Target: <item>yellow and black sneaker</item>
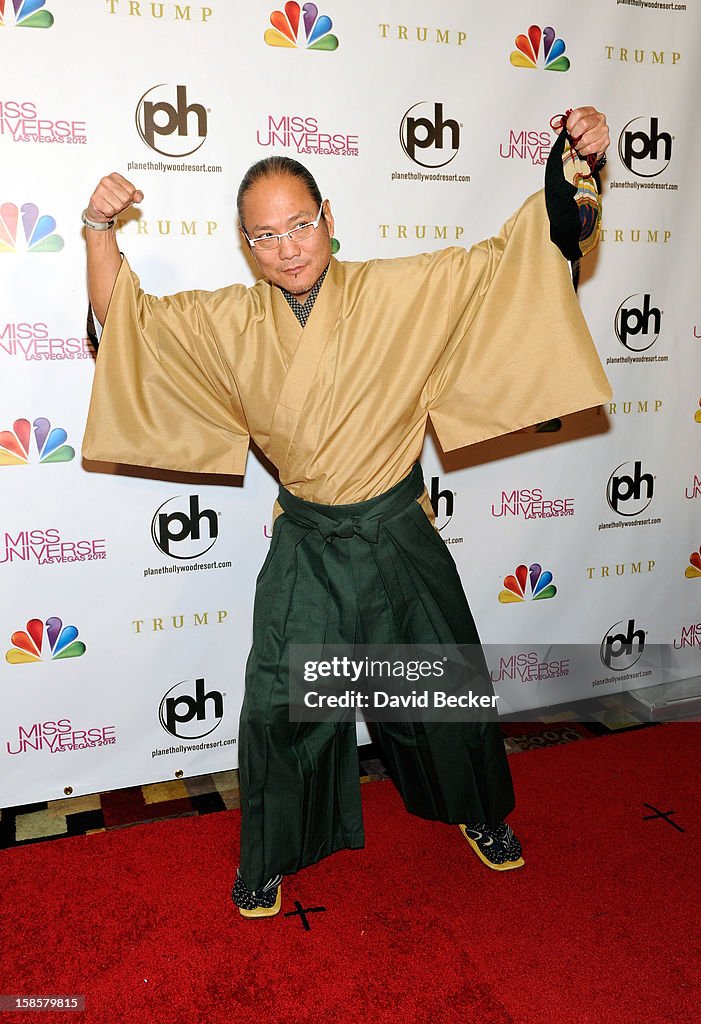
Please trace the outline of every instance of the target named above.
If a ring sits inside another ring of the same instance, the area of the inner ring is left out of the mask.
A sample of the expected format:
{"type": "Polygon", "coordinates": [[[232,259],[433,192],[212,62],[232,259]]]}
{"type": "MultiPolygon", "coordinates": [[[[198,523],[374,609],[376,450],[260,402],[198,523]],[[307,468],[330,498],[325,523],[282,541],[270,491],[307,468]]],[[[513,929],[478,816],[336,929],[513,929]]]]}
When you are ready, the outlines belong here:
{"type": "Polygon", "coordinates": [[[459,827],[464,837],[485,865],[495,870],[502,871],[509,870],[524,866],[521,844],[510,827],[505,822],[501,822],[498,826],[491,828],[482,823],[462,824],[459,827]]]}
{"type": "Polygon", "coordinates": [[[282,875],[275,876],[262,887],[254,891],[249,890],[241,878],[237,868],[237,875],[232,891],[232,900],[238,908],[241,915],[246,918],[258,918],[275,916],[281,911],[281,887],[282,875]]]}

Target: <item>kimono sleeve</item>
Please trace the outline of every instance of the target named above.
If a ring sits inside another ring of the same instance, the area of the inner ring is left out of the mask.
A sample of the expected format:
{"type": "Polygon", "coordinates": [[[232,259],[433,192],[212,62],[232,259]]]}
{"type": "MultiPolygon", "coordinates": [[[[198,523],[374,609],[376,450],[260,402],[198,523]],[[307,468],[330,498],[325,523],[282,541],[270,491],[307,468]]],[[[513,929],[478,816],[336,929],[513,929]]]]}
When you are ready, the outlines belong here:
{"type": "Polygon", "coordinates": [[[496,237],[467,250],[453,249],[446,344],[427,383],[425,398],[431,420],[444,452],[603,403],[611,397],[611,390],[574,292],[568,264],[550,238],[550,227],[542,191],[530,197],[496,237]]]}
{"type": "Polygon", "coordinates": [[[100,342],[82,453],[86,459],[181,471],[243,475],[250,436],[232,369],[222,354],[221,339],[244,331],[251,301],[249,290],[239,285],[213,292],[184,292],[160,299],[143,293],[125,258],[118,274],[100,342]]]}

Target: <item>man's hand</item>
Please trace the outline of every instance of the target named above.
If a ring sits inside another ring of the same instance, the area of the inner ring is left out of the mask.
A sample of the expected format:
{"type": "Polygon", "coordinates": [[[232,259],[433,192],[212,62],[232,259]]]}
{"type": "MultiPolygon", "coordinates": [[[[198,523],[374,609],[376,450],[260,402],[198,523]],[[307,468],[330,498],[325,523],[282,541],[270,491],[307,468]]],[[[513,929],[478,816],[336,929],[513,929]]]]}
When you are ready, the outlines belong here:
{"type": "Polygon", "coordinates": [[[144,197],[143,193],[119,173],[115,172],[102,178],[92,195],[85,212],[88,218],[97,222],[105,222],[116,217],[126,209],[135,203],[140,203],[144,197]]]}
{"type": "Polygon", "coordinates": [[[572,110],[568,118],[566,127],[570,136],[574,141],[577,153],[582,157],[595,155],[599,158],[604,155],[610,143],[610,137],[605,115],[591,106],[583,106],[572,110]]]}

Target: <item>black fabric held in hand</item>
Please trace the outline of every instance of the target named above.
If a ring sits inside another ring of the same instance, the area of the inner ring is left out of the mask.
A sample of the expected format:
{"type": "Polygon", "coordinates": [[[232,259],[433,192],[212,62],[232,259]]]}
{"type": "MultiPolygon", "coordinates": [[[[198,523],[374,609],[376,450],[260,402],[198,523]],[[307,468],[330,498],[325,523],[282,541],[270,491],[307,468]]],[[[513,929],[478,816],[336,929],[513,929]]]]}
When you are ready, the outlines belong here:
{"type": "Polygon", "coordinates": [[[567,131],[562,130],[552,148],[547,160],[545,174],[545,200],[550,223],[550,238],[568,260],[575,261],[581,259],[580,241],[581,225],[578,206],[574,198],[578,189],[566,179],[563,169],[563,154],[567,131]]]}

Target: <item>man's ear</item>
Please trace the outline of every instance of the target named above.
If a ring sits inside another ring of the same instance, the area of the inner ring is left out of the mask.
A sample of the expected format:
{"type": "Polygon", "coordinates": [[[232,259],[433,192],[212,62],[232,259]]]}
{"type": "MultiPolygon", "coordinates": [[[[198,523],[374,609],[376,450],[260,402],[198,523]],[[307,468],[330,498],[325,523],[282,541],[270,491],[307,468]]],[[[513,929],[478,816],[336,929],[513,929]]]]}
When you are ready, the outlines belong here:
{"type": "Polygon", "coordinates": [[[331,209],[330,203],[328,199],[323,201],[322,213],[329,232],[329,236],[333,238],[334,232],[334,218],[331,209]]]}

